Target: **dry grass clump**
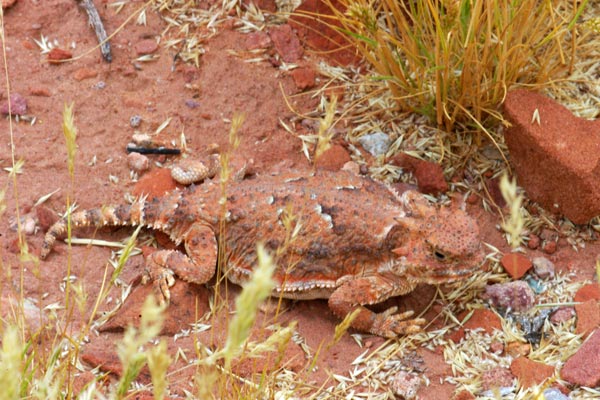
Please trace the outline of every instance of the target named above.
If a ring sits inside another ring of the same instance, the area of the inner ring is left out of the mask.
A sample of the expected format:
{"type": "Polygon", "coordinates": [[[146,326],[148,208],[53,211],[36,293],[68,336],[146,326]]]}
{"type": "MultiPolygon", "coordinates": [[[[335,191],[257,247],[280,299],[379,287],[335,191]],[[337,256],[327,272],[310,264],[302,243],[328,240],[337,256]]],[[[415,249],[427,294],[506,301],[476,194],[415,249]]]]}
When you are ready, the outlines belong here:
{"type": "Polygon", "coordinates": [[[426,115],[439,126],[450,132],[456,124],[489,126],[489,121],[502,120],[496,109],[502,101],[508,88],[514,85],[545,85],[565,76],[572,69],[578,44],[583,37],[577,30],[576,21],[587,2],[582,2],[575,10],[565,1],[540,2],[535,0],[488,1],[480,0],[419,0],[407,2],[391,0],[340,0],[343,12],[331,5],[336,17],[342,25],[341,29],[373,69],[371,79],[384,85],[392,92],[397,108],[426,115]]]}

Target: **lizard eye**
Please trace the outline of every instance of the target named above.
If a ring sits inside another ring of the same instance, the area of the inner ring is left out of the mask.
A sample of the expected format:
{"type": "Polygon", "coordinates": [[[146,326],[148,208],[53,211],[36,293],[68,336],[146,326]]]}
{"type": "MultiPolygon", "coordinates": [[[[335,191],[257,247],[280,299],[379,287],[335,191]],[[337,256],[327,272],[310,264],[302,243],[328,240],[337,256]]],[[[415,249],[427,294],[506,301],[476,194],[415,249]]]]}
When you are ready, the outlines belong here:
{"type": "Polygon", "coordinates": [[[442,252],[438,250],[435,250],[434,253],[435,258],[439,261],[443,262],[447,260],[447,256],[442,252]]]}

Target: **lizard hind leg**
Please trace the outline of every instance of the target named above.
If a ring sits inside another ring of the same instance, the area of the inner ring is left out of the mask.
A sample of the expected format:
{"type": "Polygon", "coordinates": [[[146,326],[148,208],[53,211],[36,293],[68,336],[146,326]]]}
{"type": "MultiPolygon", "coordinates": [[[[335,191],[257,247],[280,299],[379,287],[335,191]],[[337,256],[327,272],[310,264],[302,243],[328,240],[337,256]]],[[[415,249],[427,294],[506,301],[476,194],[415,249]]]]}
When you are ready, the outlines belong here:
{"type": "Polygon", "coordinates": [[[351,324],[353,328],[380,336],[390,338],[403,334],[407,334],[419,332],[426,321],[421,318],[411,318],[414,312],[408,311],[397,314],[397,307],[392,307],[382,313],[376,313],[363,306],[379,303],[390,297],[408,293],[414,289],[415,285],[407,281],[398,279],[394,280],[385,279],[378,275],[354,278],[342,283],[332,294],[329,299],[328,304],[333,313],[342,318],[356,309],[360,310],[356,317],[351,324]]]}
{"type": "Polygon", "coordinates": [[[197,284],[203,284],[210,280],[215,272],[217,257],[217,242],[213,231],[210,227],[200,224],[195,224],[184,234],[184,242],[187,255],[177,250],[160,250],[153,253],[146,259],[146,272],[145,281],[151,280],[157,293],[162,299],[168,303],[170,299],[169,287],[175,283],[173,275],[185,281],[197,284]]]}

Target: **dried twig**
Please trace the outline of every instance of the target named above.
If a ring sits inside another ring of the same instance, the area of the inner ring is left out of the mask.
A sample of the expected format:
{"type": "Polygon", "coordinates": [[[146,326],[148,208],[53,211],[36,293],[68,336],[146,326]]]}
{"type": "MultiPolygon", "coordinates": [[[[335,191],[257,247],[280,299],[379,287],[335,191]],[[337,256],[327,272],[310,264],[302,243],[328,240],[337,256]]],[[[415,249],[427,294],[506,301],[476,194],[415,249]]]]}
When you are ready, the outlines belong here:
{"type": "Polygon", "coordinates": [[[92,0],[77,0],[80,4],[85,10],[88,15],[90,23],[94,29],[97,37],[100,44],[100,49],[103,57],[109,64],[112,60],[112,56],[110,44],[108,40],[108,36],[100,18],[100,16],[92,0]]]}
{"type": "Polygon", "coordinates": [[[142,154],[174,154],[176,155],[181,154],[181,150],[176,148],[169,148],[161,146],[162,147],[139,147],[132,144],[128,144],[126,148],[126,152],[130,153],[134,152],[142,154]]]}

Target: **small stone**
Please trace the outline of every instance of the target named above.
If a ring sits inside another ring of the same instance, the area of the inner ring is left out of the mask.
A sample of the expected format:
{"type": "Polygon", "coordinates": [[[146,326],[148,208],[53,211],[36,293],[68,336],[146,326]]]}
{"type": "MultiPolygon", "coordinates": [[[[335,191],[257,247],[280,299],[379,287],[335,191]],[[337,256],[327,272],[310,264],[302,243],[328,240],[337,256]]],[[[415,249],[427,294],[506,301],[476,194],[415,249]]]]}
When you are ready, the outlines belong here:
{"type": "Polygon", "coordinates": [[[501,342],[497,341],[490,344],[490,351],[495,354],[497,355],[501,355],[504,351],[504,344],[501,342]]]}
{"type": "Polygon", "coordinates": [[[550,321],[554,324],[559,324],[567,321],[571,319],[575,316],[575,309],[572,307],[560,307],[560,308],[553,312],[551,316],[550,317],[550,321]]]}
{"type": "Polygon", "coordinates": [[[533,361],[525,357],[520,357],[512,361],[510,368],[510,371],[517,377],[521,387],[528,388],[542,383],[554,374],[555,368],[549,365],[542,363],[533,361]]]}
{"type": "Polygon", "coordinates": [[[93,88],[98,90],[102,90],[106,88],[106,82],[104,81],[100,81],[93,85],[93,88]]]}
{"type": "Polygon", "coordinates": [[[579,304],[574,305],[577,318],[575,333],[580,334],[585,336],[600,326],[600,306],[597,300],[591,299],[579,304]]]}
{"type": "Polygon", "coordinates": [[[419,191],[423,193],[437,195],[447,191],[449,187],[446,181],[442,167],[436,163],[422,160],[404,153],[395,156],[388,161],[394,165],[396,165],[412,173],[417,180],[419,191]]]}
{"type": "Polygon", "coordinates": [[[315,160],[315,167],[319,169],[331,171],[339,171],[347,162],[351,161],[350,155],[346,149],[342,146],[338,144],[334,144],[321,154],[318,159],[315,160]]]}
{"type": "Polygon", "coordinates": [[[554,264],[548,259],[544,257],[537,257],[532,260],[534,270],[538,277],[545,279],[553,277],[555,274],[555,268],[554,264]]]}
{"type": "Polygon", "coordinates": [[[354,161],[348,161],[343,165],[341,169],[345,171],[347,171],[357,176],[360,175],[360,165],[354,161]]]}
{"type": "Polygon", "coordinates": [[[273,43],[271,39],[268,34],[260,31],[256,32],[253,32],[246,35],[246,41],[245,45],[247,50],[251,50],[266,49],[272,46],[273,43]]]}
{"type": "Polygon", "coordinates": [[[596,329],[592,334],[572,356],[565,362],[563,367],[560,372],[561,378],[574,385],[578,385],[590,387],[597,387],[600,383],[600,330],[596,329]]]}
{"type": "Polygon", "coordinates": [[[392,391],[397,395],[407,400],[415,399],[417,394],[418,389],[422,386],[422,381],[420,377],[412,373],[409,373],[405,371],[399,371],[394,377],[391,384],[392,391]]]}
{"type": "Polygon", "coordinates": [[[130,117],[130,126],[134,128],[135,128],[139,127],[142,121],[142,117],[139,115],[134,115],[130,117]]]}
{"type": "Polygon", "coordinates": [[[541,240],[540,240],[539,236],[538,236],[534,234],[530,234],[528,238],[527,245],[528,248],[533,250],[537,249],[540,245],[541,240]]]}
{"type": "Polygon", "coordinates": [[[303,48],[298,38],[290,25],[286,24],[283,25],[271,27],[269,31],[269,35],[273,43],[275,48],[283,61],[287,63],[291,63],[299,61],[303,55],[303,48]]]}
{"type": "Polygon", "coordinates": [[[557,246],[557,242],[555,241],[545,241],[543,245],[542,246],[542,250],[547,254],[553,254],[556,252],[557,246]]]}
{"type": "Polygon", "coordinates": [[[570,397],[562,393],[559,389],[555,388],[549,388],[544,390],[543,395],[543,399],[546,400],[571,400],[570,397]]]}
{"type": "Polygon", "coordinates": [[[157,51],[158,49],[158,45],[155,39],[144,39],[135,44],[135,50],[138,56],[146,55],[151,54],[157,51]]]}
{"type": "Polygon", "coordinates": [[[9,115],[9,102],[11,107],[10,114],[13,115],[23,115],[26,113],[28,105],[27,104],[27,100],[22,96],[18,93],[12,93],[10,96],[10,101],[6,100],[0,104],[0,113],[3,115],[9,115]]]}
{"type": "Polygon", "coordinates": [[[185,99],[185,104],[188,108],[193,109],[194,109],[200,106],[200,103],[194,100],[190,99],[186,100],[185,99]]]}
{"type": "Polygon", "coordinates": [[[51,97],[51,93],[49,89],[45,87],[30,87],[29,90],[29,94],[33,96],[47,97],[51,97]]]}
{"type": "Polygon", "coordinates": [[[574,297],[574,302],[584,302],[590,300],[600,300],[600,285],[597,283],[590,283],[592,284],[587,284],[581,287],[576,293],[574,297]]]}
{"type": "Polygon", "coordinates": [[[72,57],[72,53],[66,50],[65,50],[58,48],[54,48],[50,50],[50,51],[47,55],[47,59],[50,64],[62,64],[63,59],[64,60],[71,59],[72,57]]]}
{"type": "Polygon", "coordinates": [[[382,132],[375,132],[377,133],[367,134],[362,136],[358,138],[358,141],[365,150],[375,157],[385,154],[388,150],[392,142],[392,141],[388,135],[382,132]]]}
{"type": "Polygon", "coordinates": [[[526,311],[533,306],[535,299],[533,291],[527,283],[522,281],[515,281],[513,282],[501,283],[487,286],[484,297],[489,300],[493,307],[499,309],[510,309],[517,312],[526,311]]]}
{"type": "Polygon", "coordinates": [[[73,73],[73,78],[78,81],[81,81],[87,79],[94,78],[99,74],[96,70],[89,68],[84,67],[77,70],[73,73]]]}
{"type": "Polygon", "coordinates": [[[142,154],[133,152],[127,155],[127,159],[129,168],[134,171],[140,173],[148,170],[150,165],[148,157],[142,154]]]}
{"type": "Polygon", "coordinates": [[[484,372],[481,377],[482,383],[482,389],[485,391],[494,389],[498,389],[504,387],[514,387],[514,377],[508,369],[500,367],[496,367],[491,369],[484,372]]]}
{"type": "Polygon", "coordinates": [[[531,345],[528,343],[523,343],[518,341],[509,342],[506,346],[506,353],[514,358],[527,356],[531,351],[531,345]]]}
{"type": "Polygon", "coordinates": [[[525,274],[533,265],[531,261],[525,256],[521,254],[517,253],[507,253],[501,258],[500,262],[503,267],[508,274],[514,279],[518,279],[525,275],[525,274]]]}
{"type": "Polygon", "coordinates": [[[292,71],[291,75],[297,88],[300,90],[304,90],[312,88],[316,85],[316,77],[317,75],[313,68],[307,68],[297,68],[292,71]]]}

